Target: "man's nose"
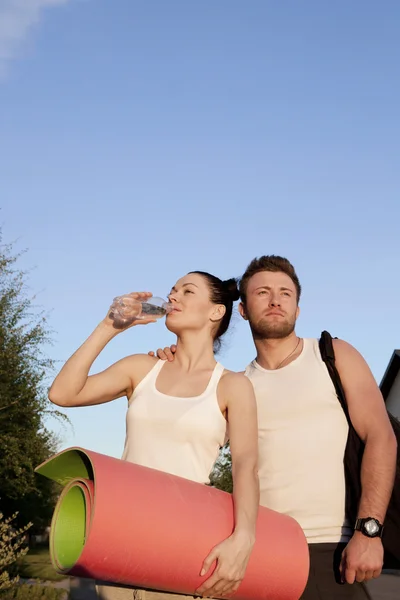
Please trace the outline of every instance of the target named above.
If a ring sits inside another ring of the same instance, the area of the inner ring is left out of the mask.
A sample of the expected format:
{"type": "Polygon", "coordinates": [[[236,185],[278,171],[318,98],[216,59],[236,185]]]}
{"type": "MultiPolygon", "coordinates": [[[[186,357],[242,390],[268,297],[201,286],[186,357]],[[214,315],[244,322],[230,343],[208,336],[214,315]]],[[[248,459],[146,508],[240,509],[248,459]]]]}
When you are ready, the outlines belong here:
{"type": "Polygon", "coordinates": [[[279,307],[281,303],[280,301],[280,297],[273,294],[271,294],[270,299],[270,306],[275,307],[279,307]]]}

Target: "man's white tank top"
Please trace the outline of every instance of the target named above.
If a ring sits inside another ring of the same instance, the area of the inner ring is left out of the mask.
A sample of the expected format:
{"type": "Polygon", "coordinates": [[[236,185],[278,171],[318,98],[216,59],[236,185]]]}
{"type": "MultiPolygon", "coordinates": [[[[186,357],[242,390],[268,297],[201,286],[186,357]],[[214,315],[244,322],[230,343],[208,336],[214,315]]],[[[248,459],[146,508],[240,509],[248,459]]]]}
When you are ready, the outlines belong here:
{"type": "Polygon", "coordinates": [[[324,543],[346,541],[351,538],[351,531],[345,521],[345,484],[343,460],[348,433],[348,425],[326,367],[321,358],[317,339],[305,339],[302,353],[290,364],[277,370],[264,370],[255,360],[246,368],[246,374],[254,386],[258,409],[259,431],[259,468],[261,505],[291,516],[297,520],[303,529],[309,543],[324,543]]]}
{"type": "Polygon", "coordinates": [[[226,440],[227,422],[221,412],[217,397],[217,387],[225,368],[218,362],[203,394],[192,397],[176,397],[167,395],[159,391],[156,386],[157,377],[165,363],[160,359],[138,385],[130,398],[126,419],[126,439],[122,459],[144,466],[156,469],[204,484],[210,483],[209,475],[221,449],[226,440]]]}

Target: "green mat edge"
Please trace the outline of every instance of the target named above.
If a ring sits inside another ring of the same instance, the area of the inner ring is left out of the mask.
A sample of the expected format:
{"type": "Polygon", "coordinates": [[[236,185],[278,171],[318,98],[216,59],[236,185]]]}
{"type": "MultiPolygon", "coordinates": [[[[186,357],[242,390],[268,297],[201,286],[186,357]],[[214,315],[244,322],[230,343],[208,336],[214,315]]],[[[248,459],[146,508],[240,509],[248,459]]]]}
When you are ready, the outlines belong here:
{"type": "Polygon", "coordinates": [[[83,492],[79,485],[74,486],[74,480],[85,479],[94,481],[94,469],[90,457],[82,447],[72,447],[62,451],[40,464],[34,471],[60,484],[65,488],[58,499],[54,512],[51,524],[50,539],[50,556],[53,567],[59,574],[66,574],[71,570],[83,551],[86,535],[86,509],[83,492]],[[68,504],[71,498],[70,493],[75,494],[73,490],[78,487],[82,495],[84,508],[73,503],[72,512],[76,518],[79,511],[78,524],[78,538],[59,544],[57,538],[59,533],[62,538],[65,531],[65,524],[72,515],[64,513],[63,507],[64,501],[68,504]]]}
{"type": "Polygon", "coordinates": [[[64,486],[71,481],[78,478],[94,480],[94,469],[90,457],[85,450],[79,447],[73,447],[62,451],[45,461],[35,468],[35,472],[64,486]],[[90,470],[85,462],[90,464],[90,470]]]}
{"type": "Polygon", "coordinates": [[[58,503],[57,509],[54,514],[54,519],[52,523],[49,546],[51,559],[53,566],[58,573],[66,573],[72,569],[81,555],[85,544],[86,532],[86,504],[85,495],[81,486],[78,481],[65,487],[58,503]]]}

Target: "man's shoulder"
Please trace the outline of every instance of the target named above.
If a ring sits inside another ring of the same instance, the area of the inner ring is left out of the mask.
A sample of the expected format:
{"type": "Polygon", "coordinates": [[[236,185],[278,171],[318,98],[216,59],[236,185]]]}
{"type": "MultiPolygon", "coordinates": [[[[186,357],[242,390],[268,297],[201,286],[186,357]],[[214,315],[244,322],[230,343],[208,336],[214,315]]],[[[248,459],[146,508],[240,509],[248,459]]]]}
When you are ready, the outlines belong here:
{"type": "Polygon", "coordinates": [[[247,378],[251,379],[256,370],[256,360],[254,359],[248,364],[242,372],[247,378]]]}
{"type": "MultiPolygon", "coordinates": [[[[355,347],[345,340],[337,337],[333,337],[333,335],[329,334],[331,337],[332,345],[334,352],[335,360],[339,356],[349,356],[353,355],[358,354],[358,352],[355,347]]],[[[317,338],[308,338],[314,343],[320,346],[321,340],[323,343],[323,338],[322,334],[317,338]]]]}
{"type": "Polygon", "coordinates": [[[365,373],[369,368],[367,362],[361,353],[352,344],[341,338],[332,338],[332,343],[335,365],[340,376],[344,375],[347,376],[352,374],[356,368],[360,368],[365,373]]]}
{"type": "Polygon", "coordinates": [[[334,338],[332,341],[333,348],[335,353],[335,357],[345,357],[349,358],[355,356],[360,354],[355,347],[348,342],[342,339],[338,338],[334,338]]]}

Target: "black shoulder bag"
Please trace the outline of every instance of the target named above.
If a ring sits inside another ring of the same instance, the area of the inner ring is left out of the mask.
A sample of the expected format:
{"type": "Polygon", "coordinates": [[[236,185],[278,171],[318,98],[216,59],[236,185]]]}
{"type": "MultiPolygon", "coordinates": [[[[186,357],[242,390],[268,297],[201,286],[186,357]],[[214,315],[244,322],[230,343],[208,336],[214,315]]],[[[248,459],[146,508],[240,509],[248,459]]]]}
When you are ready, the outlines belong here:
{"type": "MultiPolygon", "coordinates": [[[[358,435],[351,422],[345,395],[338,371],[335,365],[335,356],[331,336],[327,331],[323,331],[319,342],[319,346],[322,358],[325,363],[335,388],[337,396],[348,422],[349,430],[344,459],[344,465],[346,488],[345,504],[347,517],[353,525],[358,517],[358,509],[361,496],[361,464],[364,451],[364,443],[358,435]]],[[[396,436],[398,444],[396,475],[393,491],[386,515],[382,540],[385,552],[384,568],[400,568],[400,421],[388,412],[389,418],[396,436]]]]}

